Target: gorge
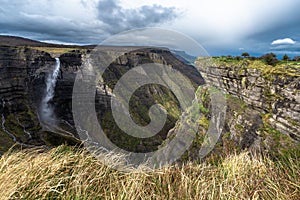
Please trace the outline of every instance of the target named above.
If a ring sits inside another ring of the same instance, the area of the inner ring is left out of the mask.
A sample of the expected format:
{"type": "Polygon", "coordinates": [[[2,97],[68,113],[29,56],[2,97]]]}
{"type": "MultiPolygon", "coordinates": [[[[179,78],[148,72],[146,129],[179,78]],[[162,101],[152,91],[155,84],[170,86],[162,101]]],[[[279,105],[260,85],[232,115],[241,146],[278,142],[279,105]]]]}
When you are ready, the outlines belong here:
{"type": "MultiPolygon", "coordinates": [[[[271,80],[263,74],[261,69],[248,68],[243,65],[229,66],[225,67],[221,65],[211,66],[207,69],[198,65],[201,74],[192,66],[182,62],[167,49],[159,48],[145,48],[138,50],[134,50],[116,59],[104,73],[103,81],[98,83],[95,99],[95,107],[97,111],[98,119],[109,139],[122,148],[136,152],[144,152],[157,149],[165,139],[172,136],[172,129],[176,128],[180,113],[180,109],[175,96],[166,88],[154,85],[145,86],[135,92],[131,102],[132,108],[131,113],[137,124],[144,125],[149,123],[148,109],[155,103],[160,103],[168,111],[167,122],[164,127],[156,136],[145,139],[138,139],[124,134],[114,123],[110,109],[110,103],[111,93],[118,79],[130,69],[144,63],[159,63],[171,66],[189,78],[195,88],[206,83],[228,93],[227,98],[228,105],[226,123],[219,142],[215,150],[216,153],[229,144],[232,148],[266,152],[284,149],[299,148],[299,115],[300,111],[299,88],[299,71],[279,76],[275,74],[271,80]],[[222,80],[223,86],[218,85],[216,79],[222,80]]],[[[20,46],[1,46],[0,48],[0,97],[2,101],[1,108],[0,153],[2,154],[6,151],[15,143],[36,146],[55,146],[65,143],[72,145],[81,144],[74,125],[72,113],[72,95],[75,78],[92,47],[75,47],[62,51],[64,48],[51,49],[20,46]],[[57,53],[57,49],[61,51],[57,53]]],[[[207,124],[206,120],[210,119],[209,111],[210,107],[207,95],[203,105],[208,111],[199,123],[199,139],[207,124]]],[[[198,149],[196,141],[185,156],[196,159],[198,149]]],[[[107,52],[114,52],[116,48],[105,47],[107,52]]]]}

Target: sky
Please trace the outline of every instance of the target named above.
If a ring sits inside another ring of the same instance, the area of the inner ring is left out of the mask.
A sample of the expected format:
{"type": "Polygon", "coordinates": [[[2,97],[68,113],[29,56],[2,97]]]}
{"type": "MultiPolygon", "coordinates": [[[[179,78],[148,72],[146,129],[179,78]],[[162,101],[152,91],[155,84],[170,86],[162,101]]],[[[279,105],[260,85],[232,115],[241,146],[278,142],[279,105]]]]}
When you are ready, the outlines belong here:
{"type": "Polygon", "coordinates": [[[291,57],[300,55],[300,17],[298,9],[300,5],[300,0],[183,0],[78,0],[0,0],[0,35],[14,35],[47,42],[70,44],[97,44],[115,34],[137,28],[152,27],[158,27],[178,31],[194,39],[204,47],[210,55],[239,55],[244,52],[248,52],[252,55],[258,56],[266,53],[273,52],[278,55],[287,54],[291,57]]]}

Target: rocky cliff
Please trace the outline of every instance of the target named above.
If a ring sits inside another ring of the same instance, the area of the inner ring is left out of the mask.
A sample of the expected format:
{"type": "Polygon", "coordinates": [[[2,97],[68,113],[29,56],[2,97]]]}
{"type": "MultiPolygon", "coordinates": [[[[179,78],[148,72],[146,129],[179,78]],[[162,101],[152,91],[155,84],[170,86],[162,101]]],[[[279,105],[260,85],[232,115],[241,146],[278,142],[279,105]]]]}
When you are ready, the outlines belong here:
{"type": "Polygon", "coordinates": [[[44,90],[43,80],[47,72],[51,67],[55,61],[48,53],[32,50],[28,48],[14,47],[0,46],[0,81],[1,119],[2,129],[0,129],[1,138],[0,143],[0,153],[2,152],[16,142],[20,144],[33,145],[39,145],[42,143],[37,134],[41,129],[37,114],[36,115],[38,109],[36,103],[40,100],[36,98],[38,94],[42,94],[44,90]]]}
{"type": "MultiPolygon", "coordinates": [[[[46,94],[46,80],[49,74],[53,72],[55,64],[55,58],[51,57],[50,53],[44,51],[36,50],[30,47],[14,46],[0,46],[0,102],[1,125],[0,132],[0,155],[13,145],[25,147],[44,147],[54,145],[58,145],[63,143],[76,144],[80,141],[73,136],[75,132],[73,128],[69,127],[65,124],[60,124],[61,119],[58,120],[58,124],[54,126],[48,124],[41,120],[41,103],[46,94]]],[[[58,78],[60,80],[64,80],[64,89],[71,91],[74,80],[68,81],[69,73],[63,74],[61,69],[58,78]]],[[[55,108],[56,103],[53,99],[50,103],[55,108]]],[[[60,97],[64,98],[65,94],[61,92],[60,97]]],[[[66,110],[70,116],[72,111],[66,110]]],[[[71,99],[66,100],[70,103],[71,99]]]]}
{"type": "Polygon", "coordinates": [[[299,149],[300,135],[300,77],[300,68],[297,66],[290,66],[286,65],[278,66],[269,66],[260,61],[242,61],[233,64],[223,63],[218,63],[214,65],[204,67],[201,63],[201,59],[198,59],[198,66],[208,85],[213,86],[227,93],[227,107],[228,105],[225,127],[221,141],[224,145],[224,138],[235,141],[235,146],[239,148],[252,150],[262,152],[271,152],[286,151],[294,149],[299,149]]]}
{"type": "MultiPolygon", "coordinates": [[[[75,78],[87,56],[91,52],[88,50],[75,50],[59,55],[61,65],[56,84],[54,97],[50,103],[53,107],[56,118],[55,124],[53,124],[40,120],[40,105],[45,93],[47,75],[52,73],[56,60],[50,56],[55,54],[51,54],[28,47],[1,46],[0,51],[0,64],[1,76],[0,83],[0,91],[2,122],[0,146],[0,153],[2,153],[15,143],[24,146],[58,145],[65,142],[72,144],[78,143],[76,131],[74,127],[72,112],[72,95],[75,78]]],[[[169,112],[167,123],[161,132],[156,136],[148,140],[140,141],[133,137],[125,136],[113,121],[110,109],[110,104],[111,92],[115,84],[122,75],[132,68],[141,64],[148,63],[159,63],[169,65],[186,75],[196,87],[204,82],[199,73],[192,66],[184,64],[175,58],[168,49],[150,48],[131,51],[113,61],[107,69],[104,75],[104,81],[98,84],[95,99],[95,104],[101,125],[107,130],[108,137],[122,147],[136,151],[147,151],[146,145],[150,148],[156,148],[166,136],[168,131],[175,123],[179,116],[179,106],[175,96],[167,89],[163,87],[155,85],[149,85],[139,89],[134,95],[132,103],[134,108],[132,112],[137,123],[144,125],[149,122],[148,110],[150,106],[156,103],[160,103],[166,106],[166,110],[169,112]]],[[[114,53],[115,48],[109,48],[106,52],[114,53]]]]}
{"type": "MultiPolygon", "coordinates": [[[[167,122],[164,127],[157,135],[147,139],[139,139],[131,136],[125,133],[118,127],[113,118],[110,106],[111,102],[111,92],[120,78],[128,71],[137,66],[147,63],[155,63],[168,65],[184,74],[191,81],[195,88],[204,83],[203,79],[197,70],[193,66],[183,63],[174,57],[168,49],[156,48],[148,48],[128,50],[128,48],[113,48],[103,47],[106,53],[112,55],[117,52],[128,52],[118,57],[109,64],[103,75],[103,80],[98,83],[95,99],[95,105],[99,122],[110,140],[119,146],[130,151],[142,152],[156,149],[166,137],[169,129],[174,126],[179,116],[180,110],[178,102],[176,98],[169,89],[158,85],[152,84],[141,87],[133,94],[132,99],[130,103],[132,107],[130,111],[136,123],[142,126],[147,125],[150,119],[148,113],[149,108],[154,104],[159,103],[168,111],[167,122]]],[[[72,88],[78,70],[80,71],[81,64],[86,61],[88,53],[84,54],[78,51],[74,51],[60,56],[61,64],[61,78],[57,81],[56,94],[54,98],[56,112],[59,118],[64,120],[73,126],[72,111],[72,88]]]]}

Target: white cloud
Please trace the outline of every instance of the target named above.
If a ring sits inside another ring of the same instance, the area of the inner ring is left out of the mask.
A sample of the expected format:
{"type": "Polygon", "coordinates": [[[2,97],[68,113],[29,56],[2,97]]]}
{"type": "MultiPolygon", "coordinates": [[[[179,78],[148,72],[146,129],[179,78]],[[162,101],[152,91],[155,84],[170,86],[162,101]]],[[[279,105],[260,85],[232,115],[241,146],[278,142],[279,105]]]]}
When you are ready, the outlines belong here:
{"type": "Polygon", "coordinates": [[[271,45],[293,45],[297,42],[290,38],[286,38],[284,39],[279,39],[272,42],[271,45]]]}

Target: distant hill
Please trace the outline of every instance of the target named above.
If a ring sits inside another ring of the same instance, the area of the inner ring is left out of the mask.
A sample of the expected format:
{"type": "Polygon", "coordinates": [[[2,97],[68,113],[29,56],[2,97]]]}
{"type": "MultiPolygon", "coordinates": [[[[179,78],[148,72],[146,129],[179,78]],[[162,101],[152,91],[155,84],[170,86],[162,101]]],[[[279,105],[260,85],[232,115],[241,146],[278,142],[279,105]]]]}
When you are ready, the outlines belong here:
{"type": "Polygon", "coordinates": [[[41,47],[46,47],[65,48],[88,48],[93,47],[92,45],[86,46],[74,45],[70,45],[54,44],[46,43],[29,39],[15,36],[12,36],[0,35],[0,46],[22,46],[41,47]]]}
{"type": "Polygon", "coordinates": [[[196,58],[196,57],[190,55],[185,52],[186,51],[171,50],[171,51],[175,57],[186,64],[193,64],[195,62],[196,58]]]}

